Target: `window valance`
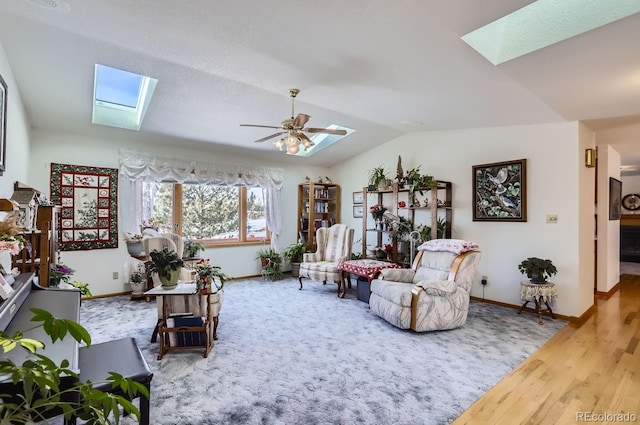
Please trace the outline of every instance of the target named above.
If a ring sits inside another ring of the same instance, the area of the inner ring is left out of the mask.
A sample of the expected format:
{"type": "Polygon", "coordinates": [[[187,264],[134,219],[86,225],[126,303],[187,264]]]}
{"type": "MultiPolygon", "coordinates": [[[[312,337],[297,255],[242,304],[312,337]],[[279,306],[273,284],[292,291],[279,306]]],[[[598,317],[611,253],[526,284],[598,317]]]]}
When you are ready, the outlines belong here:
{"type": "Polygon", "coordinates": [[[218,164],[147,153],[120,149],[120,175],[132,181],[174,181],[180,183],[214,184],[219,185],[242,185],[252,187],[272,188],[278,190],[282,188],[284,180],[284,170],[279,168],[218,164]]]}

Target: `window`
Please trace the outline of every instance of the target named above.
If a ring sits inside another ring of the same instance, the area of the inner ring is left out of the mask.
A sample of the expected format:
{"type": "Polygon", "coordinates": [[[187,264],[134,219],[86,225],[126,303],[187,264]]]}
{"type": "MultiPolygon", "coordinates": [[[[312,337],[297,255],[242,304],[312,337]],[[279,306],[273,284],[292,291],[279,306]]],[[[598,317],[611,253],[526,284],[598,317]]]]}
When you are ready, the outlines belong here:
{"type": "Polygon", "coordinates": [[[198,240],[208,244],[242,243],[261,242],[269,237],[266,226],[265,203],[262,189],[233,186],[161,183],[143,183],[142,210],[142,218],[146,221],[151,221],[159,225],[159,231],[182,234],[185,238],[198,240]]]}

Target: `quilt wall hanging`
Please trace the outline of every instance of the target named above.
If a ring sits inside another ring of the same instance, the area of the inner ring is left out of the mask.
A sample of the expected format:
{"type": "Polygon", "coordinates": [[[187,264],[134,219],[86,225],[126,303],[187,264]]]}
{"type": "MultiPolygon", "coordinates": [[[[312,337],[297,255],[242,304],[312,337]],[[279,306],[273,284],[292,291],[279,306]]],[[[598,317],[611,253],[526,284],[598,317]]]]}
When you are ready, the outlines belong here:
{"type": "Polygon", "coordinates": [[[117,199],[118,169],[51,163],[51,199],[55,205],[61,205],[61,210],[59,224],[59,246],[61,251],[84,250],[110,248],[118,248],[117,199]]]}

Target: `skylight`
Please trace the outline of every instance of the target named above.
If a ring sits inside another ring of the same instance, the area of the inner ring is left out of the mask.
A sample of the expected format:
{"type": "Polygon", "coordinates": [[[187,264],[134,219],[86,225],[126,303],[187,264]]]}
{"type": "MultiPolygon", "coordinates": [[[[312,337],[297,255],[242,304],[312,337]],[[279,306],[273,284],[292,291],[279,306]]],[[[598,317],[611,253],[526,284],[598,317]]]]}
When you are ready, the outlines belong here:
{"type": "Polygon", "coordinates": [[[463,36],[462,39],[492,63],[497,65],[618,20],[640,12],[640,1],[606,0],[538,0],[514,12],[463,36]]]}
{"type": "Polygon", "coordinates": [[[332,124],[325,128],[329,129],[340,130],[344,130],[348,133],[344,136],[340,135],[335,135],[318,133],[310,137],[310,140],[316,145],[311,147],[306,150],[302,149],[296,154],[297,156],[308,157],[314,154],[319,152],[329,146],[335,143],[345,137],[356,131],[356,130],[334,124],[332,124]]]}
{"type": "Polygon", "coordinates": [[[158,80],[152,78],[103,65],[96,64],[95,68],[94,89],[94,95],[92,123],[134,130],[139,130],[158,80]]]}

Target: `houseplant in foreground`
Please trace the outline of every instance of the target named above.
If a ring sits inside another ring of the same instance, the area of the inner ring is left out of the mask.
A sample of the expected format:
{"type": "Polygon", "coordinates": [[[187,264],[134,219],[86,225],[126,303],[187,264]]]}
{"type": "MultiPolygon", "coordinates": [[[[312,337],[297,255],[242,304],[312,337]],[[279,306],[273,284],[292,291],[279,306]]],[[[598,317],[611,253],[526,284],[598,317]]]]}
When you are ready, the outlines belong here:
{"type": "Polygon", "coordinates": [[[93,388],[92,382],[77,382],[70,388],[65,389],[60,385],[64,376],[78,377],[77,373],[69,369],[70,362],[65,359],[58,365],[48,357],[37,352],[45,345],[40,341],[24,337],[31,330],[42,327],[53,343],[66,337],[67,333],[78,342],[84,342],[87,346],[91,346],[91,338],[88,332],[79,324],[71,320],[54,318],[47,310],[33,308],[29,310],[35,315],[30,321],[37,323],[30,329],[17,332],[12,336],[0,331],[0,346],[5,354],[19,346],[35,355],[26,360],[21,364],[15,364],[12,360],[4,359],[0,361],[0,375],[5,376],[15,384],[20,394],[0,394],[0,422],[4,424],[31,424],[40,422],[53,415],[58,408],[67,419],[76,416],[90,424],[101,424],[120,423],[120,407],[127,413],[133,413],[140,421],[140,413],[137,407],[129,401],[137,394],[149,397],[148,389],[143,385],[113,372],[107,380],[127,396],[122,396],[103,392],[93,388]],[[68,401],[68,394],[77,392],[81,394],[79,403],[68,401]]]}
{"type": "Polygon", "coordinates": [[[548,277],[554,276],[557,272],[557,268],[553,264],[551,260],[534,257],[529,257],[521,262],[518,266],[519,271],[527,276],[532,283],[545,283],[548,277]]]}
{"type": "Polygon", "coordinates": [[[164,247],[161,251],[154,250],[149,253],[151,260],[146,261],[144,264],[147,277],[152,277],[153,273],[157,273],[162,285],[163,289],[171,289],[178,285],[177,284],[181,269],[184,265],[184,263],[180,256],[174,251],[164,247]]]}

